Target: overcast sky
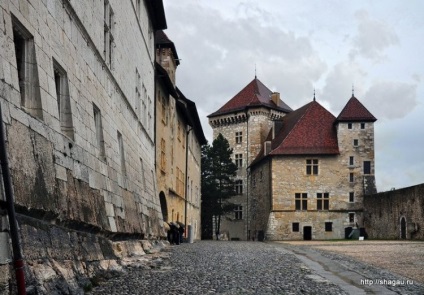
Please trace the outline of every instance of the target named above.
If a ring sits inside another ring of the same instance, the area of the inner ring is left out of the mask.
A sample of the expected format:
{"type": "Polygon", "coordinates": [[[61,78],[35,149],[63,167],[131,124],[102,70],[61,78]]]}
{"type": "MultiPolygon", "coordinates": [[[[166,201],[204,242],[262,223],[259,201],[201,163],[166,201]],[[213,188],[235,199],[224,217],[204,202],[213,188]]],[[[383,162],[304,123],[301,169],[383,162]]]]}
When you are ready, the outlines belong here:
{"type": "Polygon", "coordinates": [[[175,44],[181,63],[177,71],[177,85],[188,99],[195,101],[206,137],[211,142],[212,132],[206,116],[215,111],[236,94],[254,78],[256,69],[257,77],[269,88],[280,93],[282,98],[291,108],[296,109],[311,101],[315,87],[317,101],[337,116],[352,94],[352,84],[355,95],[378,120],[375,124],[376,176],[378,192],[424,183],[424,0],[371,1],[325,0],[320,1],[292,0],[247,0],[164,0],[168,28],[165,32],[175,44]]]}

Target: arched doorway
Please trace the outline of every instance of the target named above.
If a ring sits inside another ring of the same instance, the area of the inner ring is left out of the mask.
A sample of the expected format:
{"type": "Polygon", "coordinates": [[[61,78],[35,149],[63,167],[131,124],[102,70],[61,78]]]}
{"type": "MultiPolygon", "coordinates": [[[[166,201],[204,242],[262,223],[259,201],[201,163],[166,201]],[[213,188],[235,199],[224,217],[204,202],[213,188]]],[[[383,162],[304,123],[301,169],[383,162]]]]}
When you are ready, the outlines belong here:
{"type": "Polygon", "coordinates": [[[163,219],[166,223],[168,221],[168,217],[167,204],[165,195],[162,190],[159,195],[160,202],[162,214],[163,214],[163,219]]]}
{"type": "Polygon", "coordinates": [[[405,217],[401,217],[400,223],[401,233],[401,239],[406,239],[406,221],[405,217]]]}

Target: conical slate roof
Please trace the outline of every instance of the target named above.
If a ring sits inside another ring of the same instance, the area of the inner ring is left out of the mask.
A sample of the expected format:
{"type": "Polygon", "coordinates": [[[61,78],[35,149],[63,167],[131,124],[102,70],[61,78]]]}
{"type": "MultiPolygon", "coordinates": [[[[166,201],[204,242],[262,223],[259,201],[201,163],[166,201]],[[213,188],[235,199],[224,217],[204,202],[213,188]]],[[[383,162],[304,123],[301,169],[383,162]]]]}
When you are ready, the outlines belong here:
{"type": "Polygon", "coordinates": [[[352,122],[359,122],[357,121],[366,122],[374,122],[377,120],[363,105],[356,97],[352,96],[337,118],[337,121],[352,122]]]}
{"type": "Polygon", "coordinates": [[[292,109],[280,99],[278,106],[271,100],[271,96],[273,92],[264,85],[260,80],[255,77],[251,82],[217,111],[209,115],[208,117],[213,117],[219,115],[233,112],[242,110],[248,107],[252,107],[263,106],[274,109],[282,111],[288,113],[292,111],[292,109]]]}

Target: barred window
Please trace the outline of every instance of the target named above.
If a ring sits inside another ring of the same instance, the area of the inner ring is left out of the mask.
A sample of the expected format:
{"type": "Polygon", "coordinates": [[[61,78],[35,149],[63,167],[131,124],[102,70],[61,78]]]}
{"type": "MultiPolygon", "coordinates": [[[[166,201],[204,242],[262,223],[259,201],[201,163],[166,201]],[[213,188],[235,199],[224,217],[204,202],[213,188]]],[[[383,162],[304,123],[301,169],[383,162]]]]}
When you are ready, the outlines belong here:
{"type": "Polygon", "coordinates": [[[306,162],[306,174],[309,175],[318,175],[318,159],[307,159],[306,162]]]}
{"type": "Polygon", "coordinates": [[[294,222],[293,224],[292,222],[292,232],[299,232],[299,229],[300,227],[298,222],[294,222]]]}
{"type": "Polygon", "coordinates": [[[106,62],[106,64],[110,67],[112,67],[112,54],[113,44],[114,40],[112,32],[113,28],[112,26],[113,24],[113,18],[114,14],[108,0],[105,0],[104,5],[104,58],[106,62]]]}
{"type": "Polygon", "coordinates": [[[307,193],[295,193],[295,209],[298,210],[307,210],[307,193]]]}
{"type": "Polygon", "coordinates": [[[70,97],[68,84],[68,80],[66,71],[53,59],[53,64],[54,78],[56,90],[56,94],[60,124],[61,129],[62,133],[68,137],[73,140],[74,138],[74,132],[72,116],[71,107],[70,97]]]}
{"type": "Polygon", "coordinates": [[[329,193],[317,193],[317,210],[329,210],[329,193]]]}
{"type": "Polygon", "coordinates": [[[242,195],[243,193],[243,181],[241,180],[236,180],[235,183],[235,190],[237,195],[242,195]]]}
{"type": "Polygon", "coordinates": [[[241,220],[243,218],[242,214],[243,212],[242,207],[243,206],[239,205],[234,209],[235,215],[235,219],[237,220],[241,220]]]}
{"type": "Polygon", "coordinates": [[[238,168],[242,167],[243,163],[242,154],[235,154],[235,163],[238,168]]]}
{"type": "Polygon", "coordinates": [[[354,202],[354,192],[350,192],[349,195],[349,202],[352,202],[350,203],[354,202]]]}
{"type": "Polygon", "coordinates": [[[236,132],[235,135],[236,144],[241,144],[242,142],[242,132],[240,131],[241,132],[236,132]]]}

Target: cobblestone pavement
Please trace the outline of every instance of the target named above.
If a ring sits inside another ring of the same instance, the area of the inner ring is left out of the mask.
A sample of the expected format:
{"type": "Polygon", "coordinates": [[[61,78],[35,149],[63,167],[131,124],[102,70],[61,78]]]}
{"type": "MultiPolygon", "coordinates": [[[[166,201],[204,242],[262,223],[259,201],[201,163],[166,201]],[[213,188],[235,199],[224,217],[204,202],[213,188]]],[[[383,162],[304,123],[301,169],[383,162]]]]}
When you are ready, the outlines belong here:
{"type": "Polygon", "coordinates": [[[161,252],[139,260],[128,264],[123,273],[99,284],[91,294],[251,294],[365,294],[424,294],[424,286],[416,282],[412,284],[406,284],[406,278],[392,273],[387,270],[362,262],[342,254],[315,248],[312,244],[297,245],[274,242],[269,243],[253,242],[201,241],[192,244],[183,244],[176,246],[170,246],[161,252]]]}
{"type": "Polygon", "coordinates": [[[317,275],[303,264],[292,252],[285,249],[282,245],[254,242],[199,241],[193,244],[183,244],[176,246],[170,246],[162,256],[158,256],[149,264],[130,264],[123,275],[111,279],[102,283],[91,292],[93,294],[214,294],[347,294],[340,287],[317,275]]]}

